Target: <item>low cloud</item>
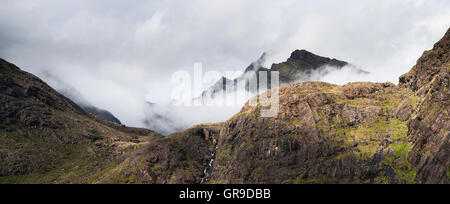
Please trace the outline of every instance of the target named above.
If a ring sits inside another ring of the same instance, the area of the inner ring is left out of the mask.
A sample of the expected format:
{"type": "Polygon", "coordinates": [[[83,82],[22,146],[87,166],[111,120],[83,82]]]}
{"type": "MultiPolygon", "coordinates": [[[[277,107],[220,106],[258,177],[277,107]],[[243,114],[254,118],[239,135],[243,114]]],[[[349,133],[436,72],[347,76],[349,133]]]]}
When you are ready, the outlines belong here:
{"type": "Polygon", "coordinates": [[[341,68],[334,67],[330,66],[325,66],[313,71],[310,76],[306,77],[299,76],[298,81],[316,81],[327,82],[332,84],[343,85],[352,82],[372,81],[374,77],[372,73],[368,72],[358,68],[353,65],[348,65],[341,68]]]}
{"type": "MultiPolygon", "coordinates": [[[[83,0],[69,1],[47,0],[38,1],[28,0],[21,1],[5,0],[0,5],[0,56],[47,81],[46,72],[77,90],[89,103],[112,112],[126,125],[144,127],[148,102],[153,102],[163,105],[170,104],[171,91],[175,85],[170,83],[170,78],[173,73],[180,70],[192,71],[194,63],[202,62],[206,71],[241,71],[264,52],[271,53],[265,63],[270,64],[284,61],[294,49],[305,49],[320,55],[344,60],[372,73],[366,76],[353,75],[346,69],[340,72],[333,71],[318,79],[339,84],[351,81],[389,81],[397,83],[400,75],[410,70],[423,51],[431,48],[434,42],[440,39],[450,24],[450,2],[446,0],[377,0],[361,1],[357,0],[335,1],[329,0],[319,1],[231,0],[227,1],[217,0],[167,1],[163,0],[111,1],[101,0],[97,1],[83,0]]],[[[215,111],[214,115],[228,114],[210,119],[211,114],[191,114],[187,111],[179,117],[191,124],[195,122],[223,120],[238,109],[215,111]]]]}

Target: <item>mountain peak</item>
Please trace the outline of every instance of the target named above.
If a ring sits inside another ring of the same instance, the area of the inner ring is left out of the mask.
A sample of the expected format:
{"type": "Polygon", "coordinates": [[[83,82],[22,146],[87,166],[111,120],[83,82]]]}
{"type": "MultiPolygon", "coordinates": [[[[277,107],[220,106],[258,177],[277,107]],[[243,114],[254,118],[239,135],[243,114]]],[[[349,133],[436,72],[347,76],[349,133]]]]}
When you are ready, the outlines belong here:
{"type": "Polygon", "coordinates": [[[318,56],[308,51],[303,49],[299,50],[298,49],[296,50],[295,51],[291,53],[290,59],[304,60],[310,58],[318,56]]]}
{"type": "Polygon", "coordinates": [[[257,71],[261,68],[263,68],[263,64],[264,64],[266,60],[267,54],[265,51],[258,60],[257,60],[251,64],[246,68],[244,72],[246,73],[252,71],[257,71]]]}
{"type": "Polygon", "coordinates": [[[303,49],[299,50],[295,50],[287,60],[288,61],[277,64],[273,64],[271,68],[272,71],[278,71],[280,74],[280,81],[283,83],[289,83],[295,81],[299,79],[299,77],[308,78],[312,71],[320,69],[324,67],[324,66],[328,66],[335,67],[339,69],[347,65],[347,62],[320,56],[306,50],[303,49]]]}
{"type": "Polygon", "coordinates": [[[348,63],[347,62],[320,56],[306,50],[302,49],[300,50],[296,50],[293,52],[288,60],[288,62],[298,62],[305,63],[317,68],[322,66],[327,65],[338,67],[342,67],[348,65],[348,63]]]}
{"type": "MultiPolygon", "coordinates": [[[[202,97],[212,97],[218,93],[226,89],[227,84],[234,84],[243,80],[247,82],[252,81],[257,82],[259,87],[267,87],[267,84],[259,84],[258,80],[259,74],[258,72],[263,71],[267,72],[274,71],[279,72],[280,83],[283,84],[290,83],[296,81],[303,81],[311,77],[311,71],[317,70],[322,68],[325,66],[330,66],[339,69],[347,65],[347,62],[320,56],[303,49],[293,51],[288,60],[279,64],[272,64],[270,69],[264,67],[266,60],[267,54],[265,51],[257,60],[252,63],[245,69],[244,74],[234,80],[223,77],[220,79],[212,86],[202,93],[202,97]],[[249,73],[253,72],[257,75],[250,75],[249,73]]],[[[368,73],[364,71],[357,69],[358,73],[368,73]]],[[[271,84],[270,78],[266,83],[271,84]]]]}

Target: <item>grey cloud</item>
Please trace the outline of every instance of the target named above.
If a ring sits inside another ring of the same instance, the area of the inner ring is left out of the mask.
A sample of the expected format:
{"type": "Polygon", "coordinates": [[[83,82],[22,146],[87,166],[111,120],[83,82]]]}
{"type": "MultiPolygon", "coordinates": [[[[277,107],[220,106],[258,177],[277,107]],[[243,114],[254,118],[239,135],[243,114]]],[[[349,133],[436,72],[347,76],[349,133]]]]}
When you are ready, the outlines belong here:
{"type": "MultiPolygon", "coordinates": [[[[345,1],[251,0],[167,0],[107,1],[75,0],[61,1],[57,0],[25,1],[5,0],[0,5],[0,56],[45,79],[46,72],[75,88],[94,105],[111,111],[127,125],[143,126],[145,101],[164,103],[170,99],[170,77],[173,72],[180,70],[192,71],[194,62],[202,62],[206,71],[213,70],[242,70],[265,51],[269,53],[267,64],[284,61],[293,50],[303,48],[320,55],[346,60],[372,73],[361,80],[370,81],[391,81],[396,83],[399,76],[409,70],[423,51],[430,48],[443,34],[450,24],[450,2],[446,0],[400,0],[370,1],[349,0],[345,1]]],[[[329,75],[324,80],[335,81],[329,75]]]]}

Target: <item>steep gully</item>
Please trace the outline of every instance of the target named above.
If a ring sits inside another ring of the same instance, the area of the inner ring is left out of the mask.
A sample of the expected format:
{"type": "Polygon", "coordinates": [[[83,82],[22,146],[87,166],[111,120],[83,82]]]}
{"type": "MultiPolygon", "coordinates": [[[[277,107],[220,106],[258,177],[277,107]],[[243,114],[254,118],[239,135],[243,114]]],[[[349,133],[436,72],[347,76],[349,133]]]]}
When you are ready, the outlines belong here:
{"type": "Polygon", "coordinates": [[[203,171],[203,176],[200,182],[200,184],[203,184],[208,181],[208,171],[212,169],[212,166],[216,157],[217,149],[218,149],[217,144],[216,144],[213,149],[215,150],[211,153],[211,158],[207,164],[207,165],[203,171]]]}

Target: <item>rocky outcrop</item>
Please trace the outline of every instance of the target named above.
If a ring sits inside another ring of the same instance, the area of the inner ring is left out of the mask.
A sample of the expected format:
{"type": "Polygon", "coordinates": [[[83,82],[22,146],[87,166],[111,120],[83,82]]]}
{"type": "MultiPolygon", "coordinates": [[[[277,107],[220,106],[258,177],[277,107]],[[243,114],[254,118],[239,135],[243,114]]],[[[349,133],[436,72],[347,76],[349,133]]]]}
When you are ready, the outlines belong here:
{"type": "Polygon", "coordinates": [[[222,124],[205,124],[193,127],[185,131],[162,138],[152,140],[148,146],[136,154],[130,157],[120,165],[120,170],[114,169],[110,172],[105,172],[106,176],[99,182],[106,183],[140,183],[163,184],[170,184],[201,183],[205,176],[205,171],[214,155],[213,154],[216,150],[217,140],[222,124]]]}
{"type": "Polygon", "coordinates": [[[411,72],[401,77],[399,87],[389,83],[353,83],[343,86],[314,82],[289,84],[280,88],[280,112],[276,118],[259,118],[261,107],[245,106],[239,114],[226,122],[220,134],[217,155],[210,183],[445,183],[449,183],[450,168],[449,141],[450,120],[448,115],[449,109],[449,78],[450,66],[448,59],[450,33],[449,32],[436,44],[433,50],[425,52],[411,72]]]}
{"type": "Polygon", "coordinates": [[[448,183],[450,175],[450,149],[449,140],[450,122],[448,113],[450,112],[450,94],[449,90],[450,76],[450,30],[448,30],[444,37],[434,45],[433,49],[425,52],[411,71],[400,78],[400,86],[409,88],[414,91],[414,97],[412,101],[415,107],[411,112],[410,118],[408,136],[413,143],[412,150],[409,156],[410,161],[418,168],[417,179],[427,183],[448,183]]]}
{"type": "Polygon", "coordinates": [[[281,88],[281,110],[277,118],[260,118],[259,113],[260,107],[254,108],[246,106],[238,117],[229,121],[223,130],[219,139],[218,157],[213,168],[219,170],[214,172],[212,180],[219,183],[351,183],[359,181],[366,182],[372,182],[376,179],[384,179],[390,175],[374,173],[383,171],[386,166],[381,164],[381,157],[394,156],[389,148],[391,144],[405,144],[406,124],[394,119],[387,119],[389,113],[393,112],[393,108],[387,106],[383,109],[384,104],[396,97],[404,97],[403,94],[395,95],[389,95],[398,90],[391,84],[351,84],[343,87],[322,83],[311,83],[294,84],[281,88]],[[399,131],[399,138],[389,138],[395,131],[399,131]],[[250,158],[247,162],[243,162],[243,158],[250,158]],[[368,174],[374,174],[373,178],[368,174]]]}
{"type": "Polygon", "coordinates": [[[428,51],[424,52],[423,56],[418,60],[416,65],[412,69],[411,71],[404,75],[400,77],[400,86],[404,87],[408,87],[414,91],[426,86],[440,73],[447,71],[449,71],[444,69],[449,66],[448,65],[450,57],[448,51],[450,48],[450,29],[439,42],[434,45],[433,49],[428,51]]]}

